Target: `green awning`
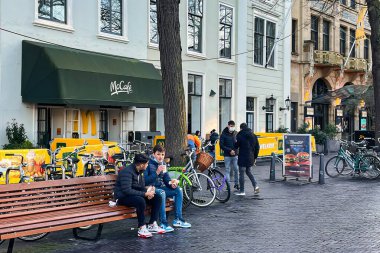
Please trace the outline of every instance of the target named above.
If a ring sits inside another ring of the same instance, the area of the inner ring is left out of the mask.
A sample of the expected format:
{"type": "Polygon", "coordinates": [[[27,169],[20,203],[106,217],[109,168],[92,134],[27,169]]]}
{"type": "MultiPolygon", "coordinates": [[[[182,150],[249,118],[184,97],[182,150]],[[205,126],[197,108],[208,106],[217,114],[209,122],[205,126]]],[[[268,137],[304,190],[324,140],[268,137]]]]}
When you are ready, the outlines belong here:
{"type": "Polygon", "coordinates": [[[29,41],[22,41],[22,86],[21,93],[23,102],[45,104],[78,105],[123,106],[149,107],[151,108],[162,107],[163,103],[162,88],[162,80],[159,72],[152,64],[129,58],[103,54],[29,41]]]}

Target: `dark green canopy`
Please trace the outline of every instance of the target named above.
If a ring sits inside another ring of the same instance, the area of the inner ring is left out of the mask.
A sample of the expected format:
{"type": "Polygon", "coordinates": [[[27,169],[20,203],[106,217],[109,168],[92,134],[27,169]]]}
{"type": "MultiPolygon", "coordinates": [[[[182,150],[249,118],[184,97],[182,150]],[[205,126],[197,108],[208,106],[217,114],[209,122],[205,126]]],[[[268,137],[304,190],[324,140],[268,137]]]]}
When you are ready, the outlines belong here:
{"type": "Polygon", "coordinates": [[[103,54],[29,41],[22,41],[22,86],[21,93],[23,102],[46,104],[114,106],[125,106],[148,107],[152,108],[161,107],[163,103],[162,92],[162,84],[161,77],[157,69],[151,64],[134,59],[103,54]]]}

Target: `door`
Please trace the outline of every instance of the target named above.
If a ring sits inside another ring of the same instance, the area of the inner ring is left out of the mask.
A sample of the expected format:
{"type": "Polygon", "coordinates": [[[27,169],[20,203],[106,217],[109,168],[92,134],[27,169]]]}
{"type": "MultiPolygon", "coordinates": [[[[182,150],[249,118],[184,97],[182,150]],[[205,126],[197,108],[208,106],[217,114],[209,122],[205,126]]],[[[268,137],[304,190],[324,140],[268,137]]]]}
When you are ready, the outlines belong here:
{"type": "Polygon", "coordinates": [[[49,108],[38,108],[37,129],[37,143],[39,147],[44,148],[49,148],[49,143],[51,139],[51,113],[49,108]]]}
{"type": "Polygon", "coordinates": [[[121,120],[120,115],[121,115],[120,111],[116,110],[110,110],[108,111],[109,121],[109,129],[108,140],[111,141],[121,142],[121,137],[120,139],[121,131],[121,120]]]}

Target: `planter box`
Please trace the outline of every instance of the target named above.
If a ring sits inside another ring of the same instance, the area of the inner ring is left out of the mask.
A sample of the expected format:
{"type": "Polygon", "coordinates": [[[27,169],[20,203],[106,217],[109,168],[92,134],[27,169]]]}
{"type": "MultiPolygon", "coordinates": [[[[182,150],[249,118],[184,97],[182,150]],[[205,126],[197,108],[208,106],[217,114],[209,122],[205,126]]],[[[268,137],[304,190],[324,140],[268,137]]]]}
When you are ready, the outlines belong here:
{"type": "Polygon", "coordinates": [[[327,140],[327,145],[329,153],[330,152],[338,152],[340,148],[340,144],[338,140],[327,140]]]}

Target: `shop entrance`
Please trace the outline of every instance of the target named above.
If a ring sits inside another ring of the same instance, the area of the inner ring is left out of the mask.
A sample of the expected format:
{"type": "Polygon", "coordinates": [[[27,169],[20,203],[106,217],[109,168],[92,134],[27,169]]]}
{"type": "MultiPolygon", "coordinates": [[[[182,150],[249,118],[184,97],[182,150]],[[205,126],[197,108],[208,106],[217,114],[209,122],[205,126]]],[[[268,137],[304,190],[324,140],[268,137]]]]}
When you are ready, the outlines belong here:
{"type": "MultiPolygon", "coordinates": [[[[328,125],[329,113],[329,104],[319,103],[311,103],[314,108],[314,127],[318,127],[323,130],[324,130],[327,125],[328,125]]],[[[312,91],[312,98],[315,99],[319,97],[328,93],[328,87],[323,79],[318,79],[314,84],[312,91]]]]}
{"type": "Polygon", "coordinates": [[[42,148],[49,148],[49,143],[51,139],[51,113],[49,108],[38,108],[37,129],[37,145],[42,148]]]}

